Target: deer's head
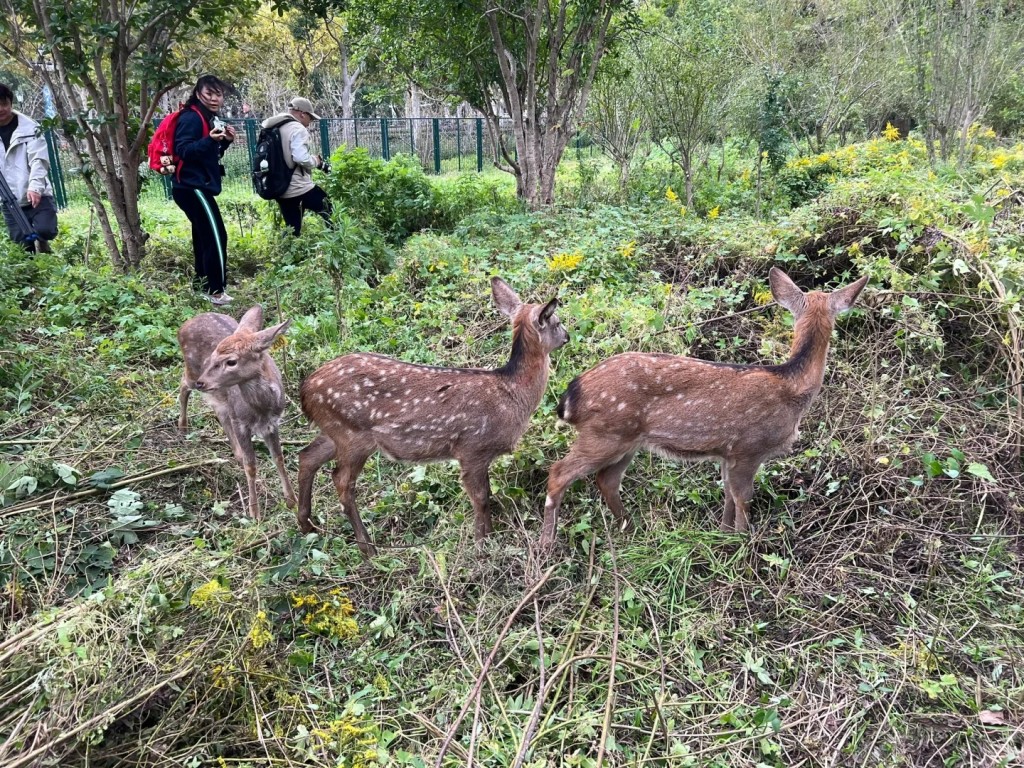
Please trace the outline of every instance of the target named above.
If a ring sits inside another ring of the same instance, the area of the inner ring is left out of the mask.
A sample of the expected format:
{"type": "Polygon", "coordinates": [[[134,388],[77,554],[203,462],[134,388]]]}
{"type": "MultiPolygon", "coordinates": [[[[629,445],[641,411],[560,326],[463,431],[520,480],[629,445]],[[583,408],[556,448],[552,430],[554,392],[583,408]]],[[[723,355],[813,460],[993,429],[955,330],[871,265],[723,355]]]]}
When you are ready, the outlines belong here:
{"type": "Polygon", "coordinates": [[[492,297],[499,310],[512,320],[514,336],[519,335],[523,344],[530,346],[539,346],[546,354],[568,343],[569,336],[555,312],[558,306],[558,299],[554,298],[545,304],[524,304],[514,290],[499,277],[492,277],[492,297]]]}
{"type": "Polygon", "coordinates": [[[244,383],[262,377],[264,369],[263,356],[277,337],[285,331],[290,323],[290,319],[268,329],[261,330],[263,321],[261,306],[255,305],[244,314],[236,331],[221,341],[207,361],[201,374],[195,384],[196,389],[203,391],[217,390],[244,383]]]}
{"type": "Polygon", "coordinates": [[[833,321],[838,314],[851,308],[868,281],[867,275],[841,289],[827,294],[819,291],[803,292],[780,268],[772,267],[769,273],[769,281],[772,294],[777,302],[792,313],[795,323],[811,309],[833,321]]]}

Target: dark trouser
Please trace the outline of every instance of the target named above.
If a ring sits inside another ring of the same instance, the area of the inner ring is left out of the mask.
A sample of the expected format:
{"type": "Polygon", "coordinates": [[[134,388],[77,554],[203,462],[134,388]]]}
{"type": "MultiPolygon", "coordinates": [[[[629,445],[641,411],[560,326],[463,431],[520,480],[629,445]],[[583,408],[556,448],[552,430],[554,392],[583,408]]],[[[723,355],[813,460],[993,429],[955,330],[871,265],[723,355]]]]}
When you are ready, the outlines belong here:
{"type": "Polygon", "coordinates": [[[192,240],[197,281],[197,288],[211,294],[224,293],[226,282],[227,234],[215,196],[203,190],[175,187],[172,191],[173,200],[185,213],[192,225],[192,240]]]}
{"type": "MultiPolygon", "coordinates": [[[[56,237],[58,228],[57,219],[57,210],[52,196],[47,195],[42,197],[37,207],[21,206],[23,212],[37,234],[43,251],[49,251],[48,242],[56,237]]],[[[11,239],[21,242],[23,235],[10,212],[4,207],[4,217],[11,239]]],[[[35,251],[35,242],[24,242],[25,249],[29,251],[35,251]]]]}
{"type": "Polygon", "coordinates": [[[308,210],[318,213],[324,220],[329,222],[332,209],[331,201],[319,186],[314,186],[311,190],[297,197],[283,198],[276,199],[282,215],[286,224],[293,229],[294,235],[299,236],[301,231],[303,211],[308,210]]]}

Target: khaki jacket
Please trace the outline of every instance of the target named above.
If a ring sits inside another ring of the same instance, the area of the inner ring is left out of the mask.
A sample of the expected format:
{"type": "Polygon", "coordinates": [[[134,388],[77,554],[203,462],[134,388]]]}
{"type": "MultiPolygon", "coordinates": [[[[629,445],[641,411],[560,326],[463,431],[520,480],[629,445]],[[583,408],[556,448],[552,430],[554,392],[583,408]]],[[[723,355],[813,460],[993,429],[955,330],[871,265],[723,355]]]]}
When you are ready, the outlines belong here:
{"type": "Polygon", "coordinates": [[[20,205],[29,205],[26,195],[28,190],[36,191],[45,196],[53,196],[48,174],[50,165],[46,142],[37,123],[25,114],[15,111],[18,119],[18,127],[11,136],[10,145],[7,149],[0,140],[0,169],[20,205]]]}

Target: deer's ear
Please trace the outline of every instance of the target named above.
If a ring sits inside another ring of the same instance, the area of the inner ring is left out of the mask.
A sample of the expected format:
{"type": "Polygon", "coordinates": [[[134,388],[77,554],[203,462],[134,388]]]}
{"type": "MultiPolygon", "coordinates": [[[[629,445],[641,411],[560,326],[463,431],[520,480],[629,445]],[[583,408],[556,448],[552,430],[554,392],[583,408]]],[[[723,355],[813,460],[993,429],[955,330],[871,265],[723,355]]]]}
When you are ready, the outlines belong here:
{"type": "Polygon", "coordinates": [[[777,302],[796,316],[802,313],[806,305],[805,293],[779,268],[773,266],[769,274],[771,293],[777,302]]]}
{"type": "Polygon", "coordinates": [[[552,298],[541,310],[539,314],[539,324],[541,328],[545,327],[556,310],[559,304],[559,300],[556,298],[552,298]]]}
{"type": "Polygon", "coordinates": [[[830,294],[828,298],[828,307],[833,317],[851,308],[868,281],[869,276],[865,275],[853,283],[830,294]]]}
{"type": "Polygon", "coordinates": [[[262,353],[269,349],[278,336],[284,333],[291,323],[290,319],[277,325],[258,332],[254,334],[253,348],[257,351],[262,353]]]}
{"type": "Polygon", "coordinates": [[[505,281],[498,277],[492,277],[492,296],[495,303],[499,310],[505,315],[512,318],[522,303],[519,297],[516,293],[505,281]]]}
{"type": "Polygon", "coordinates": [[[244,330],[253,333],[259,332],[263,325],[263,311],[261,305],[256,305],[245,312],[239,322],[239,330],[244,330]]]}

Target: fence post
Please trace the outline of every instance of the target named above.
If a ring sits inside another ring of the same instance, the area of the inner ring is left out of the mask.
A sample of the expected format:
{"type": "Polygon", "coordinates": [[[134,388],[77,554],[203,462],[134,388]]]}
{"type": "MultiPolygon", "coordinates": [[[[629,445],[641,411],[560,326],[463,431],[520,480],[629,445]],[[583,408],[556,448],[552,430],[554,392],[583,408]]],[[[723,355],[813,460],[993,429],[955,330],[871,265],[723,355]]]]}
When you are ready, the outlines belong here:
{"type": "Polygon", "coordinates": [[[353,132],[354,144],[355,148],[359,148],[358,125],[358,118],[353,118],[353,132]]]}
{"type": "Polygon", "coordinates": [[[432,120],[433,146],[434,156],[434,168],[435,174],[440,174],[441,170],[441,155],[440,132],[440,128],[439,124],[440,118],[434,117],[432,120]]]}
{"type": "Polygon", "coordinates": [[[410,154],[414,157],[416,156],[416,152],[414,130],[413,118],[408,118],[408,124],[410,144],[410,154]]]}
{"type": "Polygon", "coordinates": [[[388,118],[380,118],[381,130],[381,145],[382,157],[384,161],[390,161],[390,153],[388,129],[388,118]]]}
{"type": "Polygon", "coordinates": [[[321,154],[322,163],[326,163],[331,155],[329,137],[329,120],[321,119],[319,123],[321,154]]]}
{"type": "Polygon", "coordinates": [[[483,152],[482,129],[482,118],[476,118],[475,132],[476,134],[476,148],[477,170],[478,172],[482,172],[483,168],[483,152]]]}
{"type": "Polygon", "coordinates": [[[58,207],[63,208],[67,207],[67,196],[64,181],[63,171],[57,147],[54,140],[52,128],[45,131],[45,135],[50,165],[50,177],[56,201],[58,207]]]}
{"type": "Polygon", "coordinates": [[[461,118],[457,118],[456,123],[457,156],[457,170],[461,172],[461,118]]]}

